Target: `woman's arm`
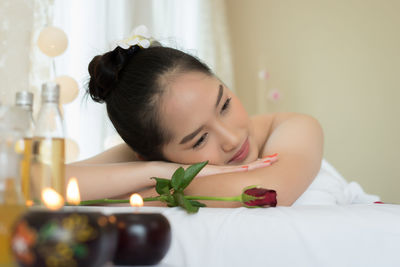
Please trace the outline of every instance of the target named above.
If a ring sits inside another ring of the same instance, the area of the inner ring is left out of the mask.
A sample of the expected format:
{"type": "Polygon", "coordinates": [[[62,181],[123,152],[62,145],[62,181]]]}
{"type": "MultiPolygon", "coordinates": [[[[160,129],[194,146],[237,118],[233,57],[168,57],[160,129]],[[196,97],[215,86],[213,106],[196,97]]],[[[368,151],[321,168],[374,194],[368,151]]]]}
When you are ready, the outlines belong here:
{"type": "Polygon", "coordinates": [[[117,197],[135,191],[139,191],[154,186],[154,181],[149,177],[158,176],[170,177],[178,166],[172,163],[160,162],[152,162],[140,161],[136,153],[125,144],[120,144],[93,157],[85,160],[66,165],[66,183],[70,177],[77,177],[81,193],[82,200],[102,198],[110,198],[117,197]]]}
{"type": "Polygon", "coordinates": [[[137,161],[135,162],[103,163],[99,164],[85,164],[81,163],[77,164],[70,164],[66,166],[66,178],[76,177],[78,181],[82,200],[96,199],[101,198],[114,198],[132,192],[139,191],[154,186],[155,182],[150,177],[158,176],[159,177],[170,177],[178,166],[177,164],[162,162],[153,162],[137,161]]]}
{"type": "MultiPolygon", "coordinates": [[[[70,177],[76,177],[78,180],[82,200],[86,200],[104,198],[120,198],[134,192],[140,192],[144,190],[155,186],[155,181],[150,177],[157,177],[170,178],[176,169],[181,166],[185,168],[189,166],[185,165],[159,161],[143,161],[139,160],[135,152],[125,144],[121,144],[89,159],[66,165],[66,183],[70,177]]],[[[216,173],[237,172],[247,171],[239,166],[217,166],[209,165],[198,175],[201,176],[211,175],[216,173]]],[[[270,164],[261,161],[252,163],[250,169],[269,166],[270,164]]]]}
{"type": "MultiPolygon", "coordinates": [[[[197,177],[188,187],[185,191],[185,195],[226,196],[232,196],[239,195],[244,187],[251,185],[259,185],[265,188],[277,190],[277,195],[278,205],[285,206],[292,205],[304,191],[308,188],[320,169],[323,153],[323,134],[319,122],[310,116],[305,115],[286,113],[279,113],[274,115],[268,121],[270,130],[268,133],[267,141],[264,146],[263,155],[267,155],[275,153],[279,154],[278,161],[267,168],[261,168],[250,171],[246,173],[230,173],[220,174],[203,177],[197,177]]],[[[205,204],[212,207],[237,207],[241,205],[240,203],[235,203],[212,201],[204,201],[205,204]]],[[[144,197],[157,195],[153,188],[140,192],[144,197]]]]}

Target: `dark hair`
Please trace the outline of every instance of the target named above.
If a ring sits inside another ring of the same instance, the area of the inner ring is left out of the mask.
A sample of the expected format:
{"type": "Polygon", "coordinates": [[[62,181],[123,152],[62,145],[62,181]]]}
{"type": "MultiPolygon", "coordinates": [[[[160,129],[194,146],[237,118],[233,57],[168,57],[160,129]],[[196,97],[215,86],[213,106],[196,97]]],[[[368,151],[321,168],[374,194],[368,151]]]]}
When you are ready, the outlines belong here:
{"type": "Polygon", "coordinates": [[[88,92],[94,101],[106,104],[108,115],[118,133],[127,144],[136,152],[147,160],[166,160],[162,153],[162,146],[170,141],[172,137],[162,125],[159,114],[160,98],[171,75],[193,71],[197,71],[209,75],[213,75],[209,67],[196,58],[179,50],[158,46],[143,49],[136,45],[126,49],[118,47],[111,51],[93,58],[89,65],[90,80],[88,87],[88,92]]]}

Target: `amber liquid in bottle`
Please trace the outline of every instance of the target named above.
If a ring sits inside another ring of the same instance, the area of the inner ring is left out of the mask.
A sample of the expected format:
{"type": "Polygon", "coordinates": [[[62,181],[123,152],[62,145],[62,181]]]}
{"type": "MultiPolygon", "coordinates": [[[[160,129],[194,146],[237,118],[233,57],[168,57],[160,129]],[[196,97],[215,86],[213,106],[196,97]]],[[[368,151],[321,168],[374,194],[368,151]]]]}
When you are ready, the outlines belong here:
{"type": "Polygon", "coordinates": [[[33,111],[33,93],[28,91],[20,91],[16,93],[15,100],[15,106],[25,111],[25,112],[21,114],[21,118],[28,122],[28,127],[24,127],[23,138],[17,141],[16,146],[17,144],[16,150],[23,155],[20,164],[21,188],[23,197],[25,201],[29,206],[31,202],[30,189],[30,165],[31,151],[32,139],[34,128],[34,121],[32,113],[33,111]]]}
{"type": "Polygon", "coordinates": [[[32,142],[32,154],[30,170],[32,179],[31,180],[31,191],[34,202],[41,202],[41,191],[45,188],[52,188],[62,196],[65,197],[65,171],[64,159],[65,155],[64,138],[34,138],[32,142]]]}
{"type": "Polygon", "coordinates": [[[32,152],[32,138],[23,138],[25,139],[21,140],[23,143],[23,157],[21,163],[21,188],[25,201],[29,201],[31,200],[30,191],[30,164],[32,152]]]}

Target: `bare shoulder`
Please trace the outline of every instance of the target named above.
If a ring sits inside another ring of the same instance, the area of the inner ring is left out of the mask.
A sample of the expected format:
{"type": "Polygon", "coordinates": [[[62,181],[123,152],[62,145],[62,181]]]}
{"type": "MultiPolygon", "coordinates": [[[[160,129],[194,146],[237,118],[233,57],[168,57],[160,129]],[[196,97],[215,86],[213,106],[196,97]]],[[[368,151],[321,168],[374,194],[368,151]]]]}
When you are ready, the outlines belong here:
{"type": "Polygon", "coordinates": [[[277,113],[261,114],[250,117],[256,132],[260,131],[264,132],[264,136],[266,133],[266,129],[268,133],[268,131],[276,126],[276,124],[281,122],[292,117],[298,116],[302,116],[304,115],[299,113],[285,112],[279,112],[277,113]]]}
{"type": "Polygon", "coordinates": [[[116,163],[127,162],[140,160],[137,155],[137,153],[130,148],[126,143],[122,143],[122,144],[117,145],[103,152],[88,159],[79,162],[73,163],[76,164],[95,164],[116,163]]]}
{"type": "Polygon", "coordinates": [[[265,146],[270,136],[278,121],[281,121],[294,115],[296,113],[270,113],[266,114],[262,114],[256,115],[251,117],[252,126],[254,133],[255,138],[259,148],[260,153],[259,157],[263,156],[262,154],[265,146]]]}
{"type": "Polygon", "coordinates": [[[320,128],[319,122],[311,116],[299,113],[283,112],[266,114],[254,116],[251,118],[257,142],[258,142],[260,150],[260,157],[264,156],[269,153],[271,148],[275,148],[276,143],[286,143],[291,141],[285,139],[297,140],[296,133],[304,132],[305,134],[316,128],[318,132],[320,128]],[[280,131],[276,131],[279,127],[280,131]],[[278,132],[280,136],[277,136],[278,132]]]}
{"type": "Polygon", "coordinates": [[[256,127],[260,127],[263,128],[268,127],[272,127],[274,123],[275,124],[287,119],[298,116],[309,117],[311,117],[309,115],[301,114],[302,113],[286,112],[275,112],[277,113],[272,113],[255,115],[251,117],[252,122],[254,123],[256,127]]]}

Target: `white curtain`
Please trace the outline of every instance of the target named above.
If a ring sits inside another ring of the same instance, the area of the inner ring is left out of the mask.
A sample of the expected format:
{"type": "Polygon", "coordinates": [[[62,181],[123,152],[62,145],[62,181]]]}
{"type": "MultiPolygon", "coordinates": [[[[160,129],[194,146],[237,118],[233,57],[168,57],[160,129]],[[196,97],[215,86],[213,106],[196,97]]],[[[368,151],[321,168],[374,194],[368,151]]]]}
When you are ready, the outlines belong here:
{"type": "Polygon", "coordinates": [[[84,97],[88,78],[87,68],[90,61],[95,55],[103,53],[109,50],[111,42],[126,37],[135,26],[142,24],[146,25],[154,37],[166,45],[181,49],[200,58],[212,67],[217,75],[227,84],[232,87],[232,67],[230,59],[229,43],[225,20],[224,1],[219,0],[100,0],[54,0],[54,25],[63,29],[68,36],[69,44],[67,51],[61,56],[56,59],[56,75],[68,75],[77,80],[80,85],[80,93],[78,99],[71,103],[64,106],[64,114],[66,125],[66,135],[77,142],[80,148],[79,159],[87,158],[102,151],[117,142],[116,133],[107,117],[104,104],[98,104],[84,97]]]}
{"type": "Polygon", "coordinates": [[[233,89],[233,69],[231,57],[231,52],[225,13],[225,0],[153,0],[152,19],[152,31],[163,44],[182,50],[196,56],[209,65],[218,77],[233,89]]]}
{"type": "Polygon", "coordinates": [[[77,142],[80,149],[79,159],[87,158],[104,150],[106,139],[116,133],[107,117],[104,104],[99,104],[86,97],[86,86],[89,76],[87,69],[89,63],[94,56],[105,52],[109,50],[111,42],[122,38],[130,31],[132,26],[129,13],[134,9],[131,6],[134,1],[120,0],[116,1],[102,0],[87,0],[83,1],[77,0],[56,0],[54,6],[54,25],[63,29],[67,34],[69,41],[69,45],[67,51],[63,55],[56,59],[56,69],[57,75],[68,75],[77,80],[80,86],[80,93],[78,98],[70,104],[64,105],[64,114],[66,129],[66,135],[77,142]]]}
{"type": "Polygon", "coordinates": [[[16,92],[24,90],[30,90],[29,85],[29,75],[30,63],[29,58],[31,43],[31,31],[34,20],[33,16],[34,4],[32,1],[22,0],[0,0],[0,105],[14,105],[16,92]]]}

